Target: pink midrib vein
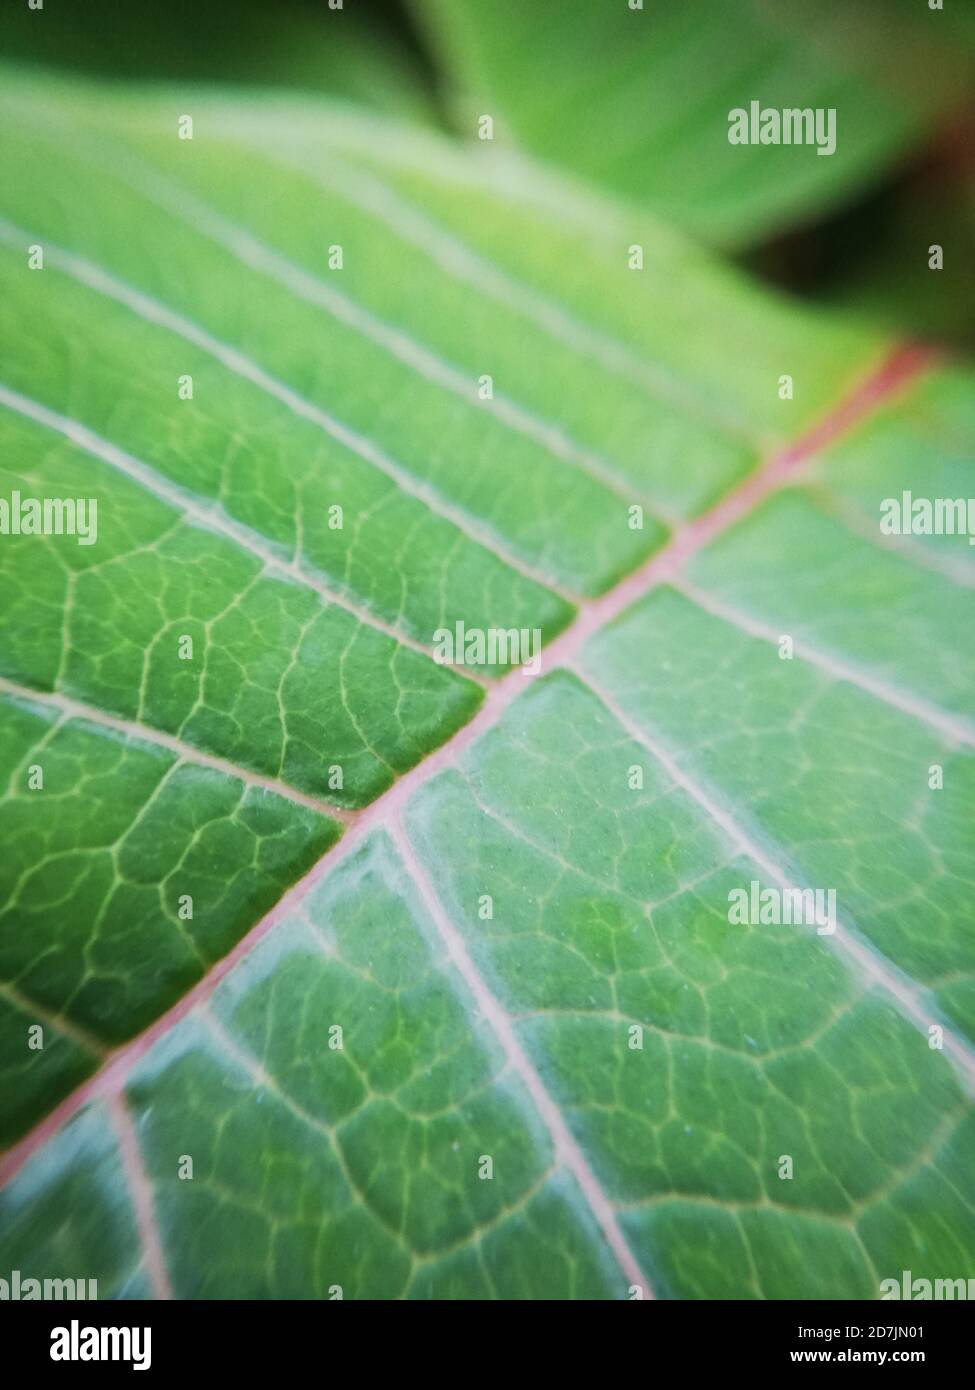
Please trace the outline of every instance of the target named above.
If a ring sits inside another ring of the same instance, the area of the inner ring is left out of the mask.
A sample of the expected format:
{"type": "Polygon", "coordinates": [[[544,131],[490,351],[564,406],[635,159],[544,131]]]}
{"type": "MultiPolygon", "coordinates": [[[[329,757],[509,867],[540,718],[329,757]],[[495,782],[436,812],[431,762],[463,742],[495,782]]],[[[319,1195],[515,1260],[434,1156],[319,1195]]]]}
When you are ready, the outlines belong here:
{"type": "MultiPolygon", "coordinates": [[[[38,1149],[91,1100],[118,1097],[135,1065],[155,1043],[196,1007],[206,1002],[224,978],[293,909],[321,879],[356,850],[372,830],[388,824],[401,851],[408,845],[399,826],[400,812],[417,789],[450,765],[492,726],[525,687],[525,679],[517,669],[491,687],[481,708],[466,725],[355,817],[337,847],[326,853],[237,944],[186,994],[138,1036],[109,1054],[102,1066],[0,1159],[0,1187],[8,1183],[38,1149]]],[[[574,623],[545,650],[546,670],[570,665],[587,640],[657,585],[677,575],[687,560],[719,534],[756,509],[769,494],[785,484],[808,460],[924,372],[936,357],[929,348],[911,345],[896,348],[857,387],[798,440],[762,464],[706,512],[677,531],[662,551],[600,598],[582,605],[574,623]]],[[[489,1019],[515,1071],[521,1077],[563,1161],[572,1170],[626,1277],[650,1291],[623,1239],[605,1197],[535,1069],[513,1034],[509,1037],[503,1007],[491,998],[483,981],[466,980],[490,1007],[489,1019]]],[[[403,860],[442,933],[452,932],[430,884],[413,854],[403,860]]],[[[165,1296],[165,1274],[158,1267],[153,1271],[156,1290],[165,1296]]],[[[463,977],[473,968],[467,957],[461,971],[463,977]]],[[[149,1219],[141,1203],[140,1228],[149,1219]]],[[[154,1232],[149,1249],[158,1251],[159,1243],[154,1232]]]]}

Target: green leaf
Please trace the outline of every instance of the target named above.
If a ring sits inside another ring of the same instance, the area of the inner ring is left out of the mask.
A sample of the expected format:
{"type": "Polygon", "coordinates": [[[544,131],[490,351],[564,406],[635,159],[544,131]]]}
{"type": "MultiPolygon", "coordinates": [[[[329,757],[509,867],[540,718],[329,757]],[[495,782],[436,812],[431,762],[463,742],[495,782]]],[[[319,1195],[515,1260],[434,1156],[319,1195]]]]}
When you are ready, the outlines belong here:
{"type": "Polygon", "coordinates": [[[53,3],[32,10],[25,1],[0,7],[0,45],[5,61],[57,66],[110,78],[169,83],[218,81],[229,86],[265,85],[328,93],[334,99],[351,101],[426,122],[432,119],[432,105],[413,63],[383,30],[382,15],[370,14],[368,8],[350,3],[338,9],[327,3],[309,5],[305,0],[276,0],[272,20],[261,0],[235,0],[231,10],[215,0],[167,0],[166,4],[119,5],[116,0],[86,0],[83,6],[53,3]]]}
{"type": "Polygon", "coordinates": [[[770,296],[645,218],[580,194],[513,155],[482,162],[429,134],[300,99],[99,91],[9,72],[4,76],[0,200],[0,375],[1,496],[96,498],[97,542],[66,534],[0,534],[0,830],[6,848],[0,873],[0,1266],[27,1276],[97,1279],[99,1296],[391,1298],[877,1297],[884,1277],[967,1278],[975,1252],[971,1095],[975,1079],[973,896],[972,552],[962,536],[884,536],[879,504],[904,488],[968,496],[973,385],[968,374],[770,296]],[[530,680],[512,659],[453,671],[433,659],[437,630],[457,624],[541,630],[543,674],[530,680]],[[835,891],[837,930],[732,921],[728,896],[751,886],[835,891]],[[654,248],[640,273],[627,268],[632,243],[654,248]]]}
{"type": "Polygon", "coordinates": [[[635,9],[624,0],[564,0],[559,5],[531,6],[516,0],[497,0],[488,16],[477,0],[425,0],[418,10],[450,76],[458,129],[473,140],[481,114],[493,116],[497,142],[517,144],[643,205],[712,244],[737,248],[750,245],[846,202],[917,146],[939,120],[961,103],[972,79],[975,33],[970,8],[952,4],[937,12],[911,0],[862,0],[854,7],[840,0],[700,0],[635,9]],[[764,108],[833,108],[836,113],[836,151],[820,158],[815,148],[729,145],[729,113],[756,101],[764,108]]]}

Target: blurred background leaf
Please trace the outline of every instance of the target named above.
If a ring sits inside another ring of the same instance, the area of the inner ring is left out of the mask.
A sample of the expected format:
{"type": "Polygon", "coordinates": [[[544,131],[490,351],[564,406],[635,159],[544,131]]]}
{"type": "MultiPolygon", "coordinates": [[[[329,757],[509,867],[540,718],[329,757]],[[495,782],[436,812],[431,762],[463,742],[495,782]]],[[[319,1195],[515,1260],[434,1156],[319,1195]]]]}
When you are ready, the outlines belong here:
{"type": "MultiPolygon", "coordinates": [[[[970,119],[954,141],[949,131],[940,148],[918,162],[901,182],[882,189],[870,203],[884,236],[861,235],[851,246],[852,254],[826,288],[826,296],[837,303],[867,311],[875,320],[893,325],[908,324],[918,333],[975,348],[972,318],[975,291],[975,125],[970,119]],[[928,270],[927,247],[934,240],[945,247],[946,271],[935,275],[928,270]]],[[[867,215],[861,216],[857,225],[862,230],[867,227],[867,215]]]]}
{"type": "Polygon", "coordinates": [[[975,190],[963,151],[972,149],[971,95],[975,53],[975,4],[949,4],[940,12],[917,0],[684,0],[676,5],[647,0],[643,11],[632,11],[625,0],[565,0],[557,6],[498,0],[487,10],[474,0],[415,0],[415,13],[445,75],[444,103],[457,130],[472,136],[478,114],[492,114],[498,140],[515,143],[646,207],[706,242],[738,252],[753,271],[794,290],[855,308],[893,326],[975,347],[975,280],[969,250],[975,242],[975,190]],[[839,138],[836,153],[826,158],[784,147],[731,146],[727,139],[727,112],[754,99],[769,107],[836,106],[839,138]],[[936,241],[945,247],[945,271],[930,272],[927,247],[936,241]]]}
{"type": "Polygon", "coordinates": [[[922,140],[937,119],[962,99],[970,66],[971,17],[958,4],[941,14],[909,0],[839,4],[831,0],[692,0],[674,5],[648,0],[644,11],[631,11],[625,0],[565,0],[557,6],[526,6],[522,0],[495,0],[488,11],[476,0],[420,0],[430,36],[452,77],[452,105],[461,128],[471,130],[478,113],[491,112],[505,137],[612,190],[638,199],[667,220],[717,245],[741,247],[838,204],[922,140]],[[769,107],[837,107],[840,139],[833,156],[800,158],[790,147],[733,146],[728,143],[728,111],[755,99],[769,107]]]}
{"type": "Polygon", "coordinates": [[[180,80],[301,88],[418,118],[431,116],[431,78],[425,67],[425,56],[401,7],[386,0],[344,0],[342,10],[331,9],[327,0],[274,0],[273,5],[254,0],[144,0],[133,3],[115,0],[46,0],[43,11],[30,11],[25,0],[0,0],[0,52],[5,60],[64,67],[91,74],[171,83],[180,80]]]}

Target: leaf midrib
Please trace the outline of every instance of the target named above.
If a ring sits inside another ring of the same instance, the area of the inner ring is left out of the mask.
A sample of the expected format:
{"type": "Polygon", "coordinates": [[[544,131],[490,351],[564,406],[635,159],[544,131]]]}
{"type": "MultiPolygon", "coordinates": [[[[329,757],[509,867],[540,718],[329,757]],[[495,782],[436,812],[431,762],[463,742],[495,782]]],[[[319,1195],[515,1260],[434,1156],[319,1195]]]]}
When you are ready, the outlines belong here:
{"type": "MultiPolygon", "coordinates": [[[[478,713],[448,741],[404,775],[369,806],[354,814],[354,823],[337,847],[324,855],[184,997],[132,1041],[115,1050],[96,1073],[72,1093],[0,1160],[0,1187],[10,1181],[42,1144],[89,1102],[100,1098],[116,1103],[137,1060],[197,1006],[203,1007],[223,980],[313,888],[355,850],[372,830],[382,826],[390,833],[408,870],[465,982],[482,1005],[490,1001],[489,1021],[508,1059],[522,1079],[553,1141],[582,1188],[595,1218],[628,1279],[653,1295],[619,1228],[614,1209],[599,1184],[559,1108],[549,1095],[514,1033],[514,1021],[489,990],[406,840],[399,818],[406,801],[496,723],[525,686],[515,670],[493,685],[478,713]]],[[[784,485],[825,444],[852,427],[929,368],[929,356],[907,347],[891,353],[858,387],[800,439],[762,465],[707,512],[676,534],[660,553],[597,600],[584,605],[576,620],[547,649],[547,668],[575,670],[576,658],[589,638],[656,586],[677,576],[689,558],[784,485]]],[[[714,801],[597,686],[588,673],[576,672],[633,738],[641,742],[707,812],[710,820],[770,875],[784,881],[784,872],[729,819],[716,816],[714,801]]],[[[914,1025],[927,1029],[931,1021],[918,994],[887,961],[858,939],[843,936],[840,947],[863,975],[882,988],[914,1025]]],[[[975,1090],[975,1058],[963,1043],[947,1054],[968,1088],[975,1090]]]]}

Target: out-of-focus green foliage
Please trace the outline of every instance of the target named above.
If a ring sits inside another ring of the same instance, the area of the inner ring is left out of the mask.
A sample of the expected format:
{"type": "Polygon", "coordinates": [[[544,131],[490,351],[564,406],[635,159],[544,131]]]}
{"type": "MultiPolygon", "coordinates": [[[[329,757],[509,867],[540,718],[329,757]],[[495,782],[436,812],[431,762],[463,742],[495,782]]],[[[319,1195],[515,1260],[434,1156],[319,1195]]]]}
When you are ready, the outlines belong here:
{"type": "Polygon", "coordinates": [[[624,0],[560,0],[559,4],[533,5],[520,0],[418,0],[431,44],[444,62],[458,127],[472,138],[478,114],[492,113],[499,141],[514,143],[648,207],[670,222],[724,247],[745,247],[856,198],[924,139],[936,122],[965,100],[975,78],[975,9],[960,3],[932,12],[922,0],[686,0],[631,9],[624,0]],[[810,148],[730,145],[727,113],[754,100],[769,108],[836,108],[837,150],[827,157],[810,148]]]}

